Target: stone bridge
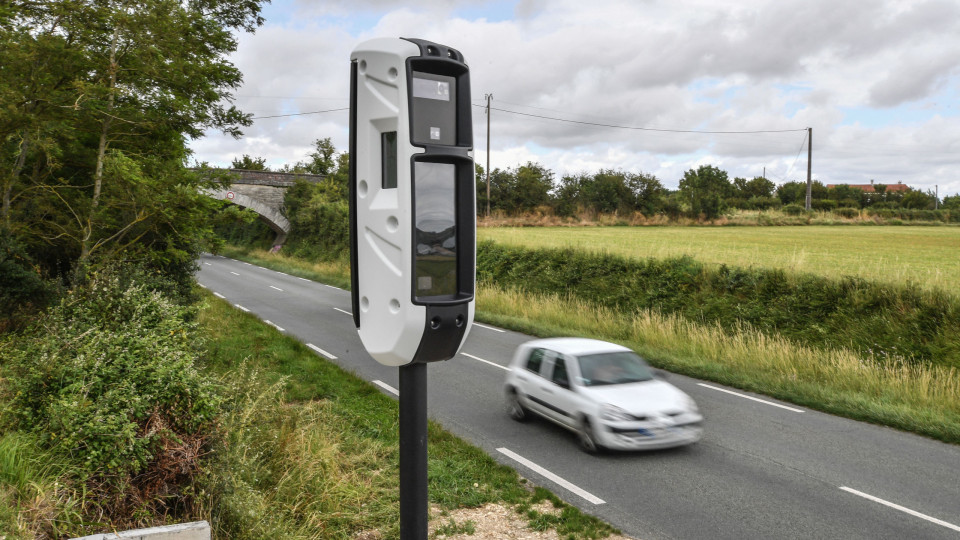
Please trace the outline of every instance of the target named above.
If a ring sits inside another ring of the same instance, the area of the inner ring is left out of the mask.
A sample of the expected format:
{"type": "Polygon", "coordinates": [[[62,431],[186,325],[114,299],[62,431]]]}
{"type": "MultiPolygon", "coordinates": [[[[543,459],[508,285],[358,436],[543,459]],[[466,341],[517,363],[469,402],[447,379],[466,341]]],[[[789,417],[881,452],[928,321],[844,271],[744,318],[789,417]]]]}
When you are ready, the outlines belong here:
{"type": "Polygon", "coordinates": [[[325,177],[319,175],[231,169],[227,172],[234,178],[228,188],[216,190],[205,190],[206,194],[213,198],[226,201],[254,211],[277,235],[274,243],[274,250],[283,244],[290,229],[290,224],[283,212],[283,206],[285,190],[294,184],[297,178],[316,183],[325,177]]]}

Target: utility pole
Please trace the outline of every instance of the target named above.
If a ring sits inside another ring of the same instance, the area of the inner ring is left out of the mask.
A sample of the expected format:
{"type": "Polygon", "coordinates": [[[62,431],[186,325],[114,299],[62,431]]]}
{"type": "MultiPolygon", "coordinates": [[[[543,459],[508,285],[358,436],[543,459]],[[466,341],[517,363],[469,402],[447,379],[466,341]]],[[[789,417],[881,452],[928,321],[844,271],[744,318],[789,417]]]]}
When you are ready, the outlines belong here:
{"type": "Polygon", "coordinates": [[[486,216],[490,218],[490,103],[492,98],[492,94],[485,94],[486,101],[487,131],[486,160],[486,216]]]}
{"type": "Polygon", "coordinates": [[[808,127],[808,149],[807,172],[807,181],[805,203],[805,210],[810,211],[811,207],[812,175],[811,177],[812,165],[812,127],[808,127]]]}
{"type": "Polygon", "coordinates": [[[939,209],[938,208],[939,199],[938,192],[938,185],[935,185],[935,210],[939,209]]]}

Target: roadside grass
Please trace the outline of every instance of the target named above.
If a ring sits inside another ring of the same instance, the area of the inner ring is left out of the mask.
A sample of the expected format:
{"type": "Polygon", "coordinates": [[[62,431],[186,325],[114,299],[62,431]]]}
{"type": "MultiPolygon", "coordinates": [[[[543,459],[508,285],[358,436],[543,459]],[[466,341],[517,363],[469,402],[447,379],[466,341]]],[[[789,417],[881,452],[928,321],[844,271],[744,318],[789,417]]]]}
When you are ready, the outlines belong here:
{"type": "Polygon", "coordinates": [[[349,290],[350,286],[350,275],[349,260],[313,261],[280,253],[272,253],[268,250],[262,249],[246,249],[228,245],[219,250],[218,255],[244,260],[248,262],[266,265],[275,270],[282,271],[289,274],[325,283],[349,290]]]}
{"type": "Polygon", "coordinates": [[[960,226],[924,227],[873,227],[793,226],[771,227],[701,227],[664,226],[656,227],[478,227],[478,240],[493,240],[500,244],[539,248],[567,248],[639,258],[667,258],[688,255],[707,264],[782,269],[791,272],[816,274],[832,278],[855,276],[874,281],[897,284],[913,283],[924,289],[937,289],[957,295],[956,283],[960,283],[960,226]]]}
{"type": "Polygon", "coordinates": [[[83,494],[81,490],[74,489],[69,478],[75,478],[76,474],[70,474],[70,465],[57,460],[52,454],[41,450],[39,441],[32,435],[12,431],[0,435],[0,538],[21,538],[62,537],[66,531],[75,530],[83,523],[81,511],[83,494]]]}
{"type": "MultiPolygon", "coordinates": [[[[349,539],[365,533],[370,538],[398,538],[399,532],[397,402],[383,394],[371,384],[321,358],[299,342],[207,293],[198,319],[208,335],[208,369],[220,378],[231,400],[222,427],[226,442],[210,456],[209,473],[201,489],[210,494],[207,512],[217,538],[312,538],[349,539]]],[[[430,422],[428,429],[430,447],[428,465],[430,502],[445,511],[500,502],[524,509],[546,496],[526,484],[513,469],[497,464],[490,456],[430,422]]],[[[550,525],[569,538],[602,538],[617,532],[606,524],[562,503],[563,517],[550,525]]],[[[532,522],[542,518],[537,514],[527,518],[532,522]]]]}
{"type": "MultiPolygon", "coordinates": [[[[539,337],[574,335],[620,342],[635,350],[659,368],[771,396],[824,412],[912,432],[953,444],[960,444],[960,372],[955,368],[919,363],[873,359],[845,349],[829,349],[804,347],[785,339],[744,328],[731,332],[714,325],[703,325],[651,311],[642,311],[631,315],[596,306],[584,300],[493,286],[478,281],[477,296],[477,320],[539,337]]],[[[233,252],[236,258],[274,268],[288,257],[263,251],[252,251],[246,255],[238,250],[233,252]]],[[[350,281],[347,268],[341,280],[350,281]]]]}
{"type": "Polygon", "coordinates": [[[773,337],[745,328],[730,332],[717,326],[699,325],[675,316],[666,316],[653,311],[642,311],[630,316],[568,297],[532,293],[486,285],[479,288],[477,296],[477,312],[484,320],[541,336],[574,335],[617,341],[635,350],[659,368],[764,394],[814,409],[913,432],[954,444],[960,444],[960,373],[956,368],[904,362],[877,362],[848,350],[807,348],[778,337],[773,337]]]}

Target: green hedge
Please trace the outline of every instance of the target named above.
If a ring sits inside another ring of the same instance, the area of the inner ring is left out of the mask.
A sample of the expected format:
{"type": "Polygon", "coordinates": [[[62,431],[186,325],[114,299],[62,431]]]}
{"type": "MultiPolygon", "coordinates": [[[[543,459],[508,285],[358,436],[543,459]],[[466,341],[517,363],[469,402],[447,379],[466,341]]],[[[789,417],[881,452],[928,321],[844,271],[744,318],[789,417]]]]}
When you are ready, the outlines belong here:
{"type": "Polygon", "coordinates": [[[945,293],[925,291],[911,286],[896,287],[849,277],[829,279],[807,274],[789,274],[783,271],[709,266],[688,257],[640,260],[561,249],[528,249],[483,242],[478,247],[477,280],[544,293],[565,294],[628,313],[651,308],[700,322],[717,323],[729,330],[745,323],[767,334],[778,334],[802,344],[819,347],[850,347],[883,360],[901,357],[960,367],[960,300],[945,293]]]}

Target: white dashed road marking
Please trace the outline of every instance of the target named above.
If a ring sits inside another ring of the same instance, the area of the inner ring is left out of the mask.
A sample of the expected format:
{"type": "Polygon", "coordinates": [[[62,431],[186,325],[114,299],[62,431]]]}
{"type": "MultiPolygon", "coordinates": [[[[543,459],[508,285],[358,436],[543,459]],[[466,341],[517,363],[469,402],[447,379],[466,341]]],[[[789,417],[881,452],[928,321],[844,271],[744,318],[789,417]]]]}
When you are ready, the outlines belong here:
{"type": "Polygon", "coordinates": [[[839,489],[889,507],[905,513],[950,529],[960,532],[960,526],[931,517],[921,513],[896,504],[844,486],[841,486],[839,489]]]}
{"type": "Polygon", "coordinates": [[[803,410],[787,406],[761,399],[746,395],[703,383],[698,383],[699,386],[711,389],[733,395],[750,400],[762,403],[768,405],[788,410],[794,412],[801,413],[806,412],[803,410]]]}
{"type": "Polygon", "coordinates": [[[550,480],[571,492],[596,505],[605,504],[605,501],[536,464],[522,457],[506,448],[497,448],[498,451],[528,468],[550,480]]]}

